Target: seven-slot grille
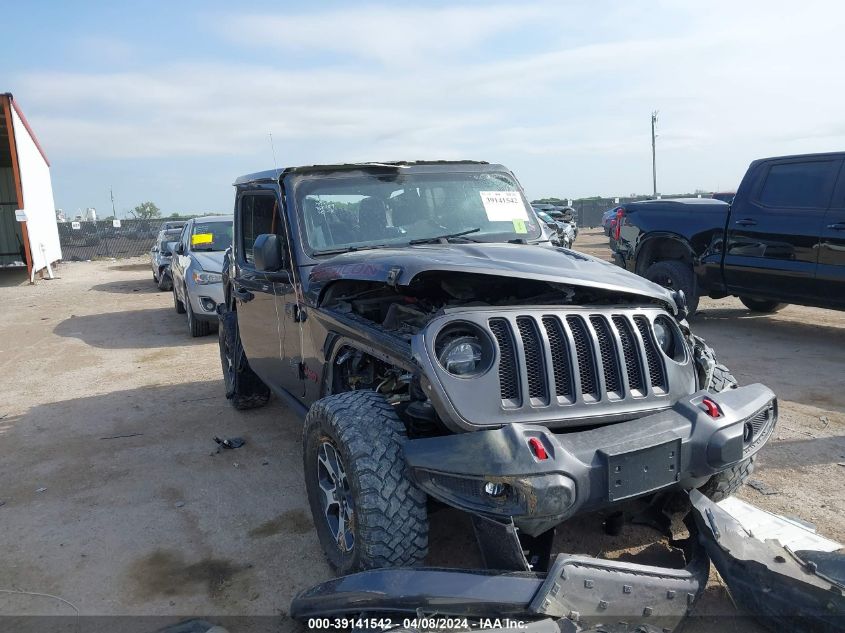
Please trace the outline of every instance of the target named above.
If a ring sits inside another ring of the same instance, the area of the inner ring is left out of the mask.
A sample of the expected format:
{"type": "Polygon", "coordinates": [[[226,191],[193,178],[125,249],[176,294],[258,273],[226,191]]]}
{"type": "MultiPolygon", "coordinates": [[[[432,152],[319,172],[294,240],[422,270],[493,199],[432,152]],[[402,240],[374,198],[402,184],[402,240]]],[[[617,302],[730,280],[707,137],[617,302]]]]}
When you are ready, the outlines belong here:
{"type": "Polygon", "coordinates": [[[500,395],[505,407],[518,407],[524,404],[543,406],[555,401],[560,404],[609,400],[615,401],[666,392],[668,386],[661,354],[652,335],[648,318],[642,315],[572,313],[564,315],[548,314],[541,317],[521,315],[511,320],[501,317],[489,318],[489,327],[498,344],[500,353],[499,374],[500,395]],[[523,376],[527,385],[527,402],[523,402],[522,382],[523,376]]]}

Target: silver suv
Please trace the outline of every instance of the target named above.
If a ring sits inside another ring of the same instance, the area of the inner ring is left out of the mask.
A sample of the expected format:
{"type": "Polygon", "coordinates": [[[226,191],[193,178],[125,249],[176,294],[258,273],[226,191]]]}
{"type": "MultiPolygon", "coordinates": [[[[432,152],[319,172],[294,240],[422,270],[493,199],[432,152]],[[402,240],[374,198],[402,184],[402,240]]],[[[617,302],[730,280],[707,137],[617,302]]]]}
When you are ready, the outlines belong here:
{"type": "Polygon", "coordinates": [[[224,301],[221,276],[224,251],[231,246],[233,229],[232,216],[209,216],[190,220],[183,228],[179,241],[176,245],[171,265],[174,305],[177,313],[181,314],[186,313],[191,336],[196,337],[207,335],[217,321],[217,305],[224,301]]]}
{"type": "Polygon", "coordinates": [[[160,231],[150,252],[151,266],[153,279],[160,290],[164,291],[172,289],[172,280],[170,268],[172,257],[173,249],[180,238],[181,232],[181,228],[176,228],[172,229],[164,229],[160,231]]]}

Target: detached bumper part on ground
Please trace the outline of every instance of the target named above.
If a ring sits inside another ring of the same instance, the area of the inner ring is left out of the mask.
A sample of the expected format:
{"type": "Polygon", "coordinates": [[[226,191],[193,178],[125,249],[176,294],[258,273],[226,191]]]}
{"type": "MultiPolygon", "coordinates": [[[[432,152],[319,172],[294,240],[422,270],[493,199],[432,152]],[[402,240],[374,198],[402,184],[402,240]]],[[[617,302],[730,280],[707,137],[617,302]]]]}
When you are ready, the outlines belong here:
{"type": "Polygon", "coordinates": [[[747,532],[737,520],[718,505],[697,491],[692,491],[690,495],[700,540],[728,587],[736,603],[771,629],[783,633],[827,632],[845,632],[845,553],[802,550],[796,551],[773,540],[763,542],[747,532]]]}
{"type": "Polygon", "coordinates": [[[703,391],[678,401],[674,407],[636,420],[574,433],[556,433],[537,425],[510,424],[494,430],[407,441],[404,455],[416,482],[428,494],[452,506],[471,512],[479,512],[502,517],[511,517],[523,533],[537,536],[578,512],[677,485],[693,488],[703,484],[709,477],[753,455],[768,440],[777,420],[777,403],[774,393],[763,385],[756,384],[714,394],[703,391]]]}
{"type": "Polygon", "coordinates": [[[773,540],[764,542],[754,537],[728,512],[696,490],[690,493],[693,509],[686,519],[689,538],[671,544],[683,550],[687,565],[684,569],[665,568],[565,554],[557,555],[547,574],[513,571],[419,568],[377,569],[326,581],[299,594],[291,604],[290,615],[296,619],[390,615],[396,623],[408,617],[467,618],[476,631],[502,630],[501,626],[534,633],[671,633],[691,611],[706,586],[711,558],[726,584],[732,597],[748,617],[753,617],[778,633],[845,632],[845,554],[827,551],[795,551],[773,540]]]}
{"type": "Polygon", "coordinates": [[[298,620],[356,614],[393,614],[395,621],[422,613],[468,619],[479,623],[482,631],[488,619],[508,619],[522,622],[521,631],[589,631],[594,627],[611,626],[613,631],[671,632],[687,614],[706,585],[709,568],[707,556],[694,538],[685,542],[689,563],[685,569],[670,569],[559,553],[547,575],[524,572],[496,572],[480,570],[417,568],[371,570],[327,581],[300,594],[291,605],[291,616],[298,620]]]}

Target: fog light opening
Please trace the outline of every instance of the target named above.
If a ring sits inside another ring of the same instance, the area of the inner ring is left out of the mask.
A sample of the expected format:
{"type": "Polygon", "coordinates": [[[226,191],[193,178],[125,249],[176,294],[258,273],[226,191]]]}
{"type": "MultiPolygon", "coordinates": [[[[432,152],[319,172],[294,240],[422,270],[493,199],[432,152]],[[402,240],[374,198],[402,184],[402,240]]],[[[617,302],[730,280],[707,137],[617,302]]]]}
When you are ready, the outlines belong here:
{"type": "Polygon", "coordinates": [[[202,297],[201,302],[203,309],[208,312],[212,312],[216,311],[216,304],[214,300],[210,298],[206,297],[202,297]]]}
{"type": "Polygon", "coordinates": [[[484,491],[488,496],[496,498],[502,496],[506,493],[507,489],[507,484],[497,482],[493,482],[487,481],[484,486],[484,491]]]}

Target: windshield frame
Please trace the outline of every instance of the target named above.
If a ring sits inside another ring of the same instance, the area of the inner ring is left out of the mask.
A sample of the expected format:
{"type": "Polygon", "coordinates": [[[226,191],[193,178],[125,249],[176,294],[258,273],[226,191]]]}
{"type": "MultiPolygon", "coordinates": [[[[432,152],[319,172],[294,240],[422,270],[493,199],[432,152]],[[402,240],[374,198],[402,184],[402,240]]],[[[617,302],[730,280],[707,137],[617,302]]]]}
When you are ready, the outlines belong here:
{"type": "MultiPolygon", "coordinates": [[[[483,232],[480,237],[476,234],[451,238],[466,243],[506,243],[517,238],[525,239],[529,244],[546,240],[543,223],[537,216],[515,175],[501,165],[466,164],[456,168],[442,169],[432,165],[409,167],[394,167],[385,165],[377,169],[362,165],[361,169],[298,174],[288,190],[288,204],[292,204],[296,221],[298,247],[310,260],[318,262],[346,252],[393,248],[402,249],[416,246],[409,243],[416,236],[388,237],[382,243],[375,240],[320,249],[312,247],[305,224],[303,202],[307,193],[303,193],[304,189],[311,189],[311,183],[318,181],[335,181],[367,177],[376,178],[394,175],[401,178],[418,177],[423,181],[441,176],[446,180],[450,176],[472,176],[489,175],[502,177],[513,185],[513,191],[518,192],[528,218],[525,223],[534,225],[534,230],[524,235],[513,232],[483,232]],[[499,236],[499,239],[483,239],[490,236],[499,236]]],[[[441,234],[432,232],[429,238],[434,238],[441,234]]]]}

